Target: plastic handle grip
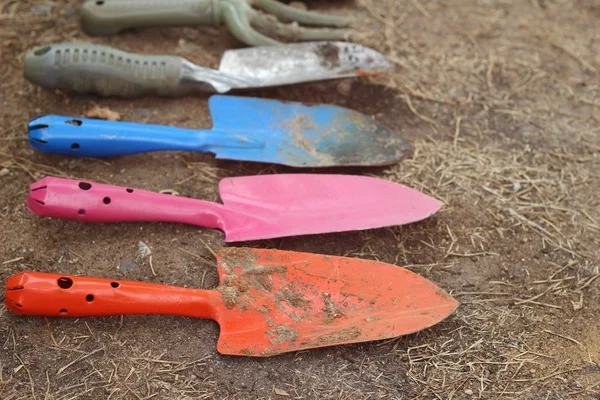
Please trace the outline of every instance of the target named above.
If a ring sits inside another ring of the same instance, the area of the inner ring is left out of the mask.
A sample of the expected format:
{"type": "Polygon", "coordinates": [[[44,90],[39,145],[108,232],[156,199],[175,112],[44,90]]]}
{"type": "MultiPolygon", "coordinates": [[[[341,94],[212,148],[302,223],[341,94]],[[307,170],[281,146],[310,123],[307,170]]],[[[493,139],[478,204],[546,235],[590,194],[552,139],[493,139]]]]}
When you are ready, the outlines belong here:
{"type": "Polygon", "coordinates": [[[265,147],[264,141],[256,138],[247,138],[236,132],[217,132],[209,130],[195,130],[162,125],[80,118],[54,115],[48,115],[35,118],[29,124],[29,144],[38,151],[80,157],[108,157],[158,151],[197,151],[206,152],[227,149],[253,149],[265,147]]]}
{"type": "Polygon", "coordinates": [[[214,319],[217,312],[216,308],[219,303],[218,292],[211,290],[201,290],[140,282],[94,278],[89,277],[30,272],[24,272],[11,277],[7,281],[5,305],[15,313],[20,315],[41,316],[61,316],[66,317],[103,316],[143,314],[163,314],[214,319]]]}
{"type": "Polygon", "coordinates": [[[59,89],[81,94],[95,94],[104,96],[139,97],[147,95],[176,96],[184,91],[180,86],[184,60],[182,57],[170,56],[139,55],[104,46],[85,43],[59,43],[32,50],[26,55],[24,63],[24,75],[31,82],[46,89],[54,90],[59,89]]]}
{"type": "Polygon", "coordinates": [[[33,184],[26,205],[29,210],[40,216],[59,218],[84,222],[96,223],[139,222],[165,222],[191,224],[209,228],[218,228],[223,229],[225,222],[231,213],[221,204],[182,196],[176,196],[138,189],[134,189],[120,186],[52,177],[46,177],[33,184]]]}
{"type": "Polygon", "coordinates": [[[219,25],[219,0],[106,0],[102,1],[94,0],[88,0],[80,7],[80,13],[83,30],[88,34],[98,36],[116,34],[124,30],[135,28],[143,28],[167,26],[219,25]]]}

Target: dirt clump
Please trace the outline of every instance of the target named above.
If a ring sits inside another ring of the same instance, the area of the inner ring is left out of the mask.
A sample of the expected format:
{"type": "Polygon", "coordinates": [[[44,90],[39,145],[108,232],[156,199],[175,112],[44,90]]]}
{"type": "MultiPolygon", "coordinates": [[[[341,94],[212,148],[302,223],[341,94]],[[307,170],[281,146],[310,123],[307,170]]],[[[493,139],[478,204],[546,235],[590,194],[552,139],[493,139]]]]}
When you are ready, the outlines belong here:
{"type": "Polygon", "coordinates": [[[329,68],[338,67],[340,63],[339,51],[337,46],[330,44],[323,44],[318,46],[316,52],[320,57],[322,61],[322,65],[329,68]]]}
{"type": "Polygon", "coordinates": [[[348,340],[352,340],[358,338],[362,332],[360,328],[356,327],[352,327],[327,334],[322,335],[312,340],[308,343],[307,347],[316,346],[321,346],[326,345],[332,343],[341,343],[348,340]]]}
{"type": "Polygon", "coordinates": [[[286,342],[293,343],[298,335],[297,331],[295,329],[282,325],[266,332],[270,336],[274,336],[269,340],[271,344],[282,344],[286,342]]]}

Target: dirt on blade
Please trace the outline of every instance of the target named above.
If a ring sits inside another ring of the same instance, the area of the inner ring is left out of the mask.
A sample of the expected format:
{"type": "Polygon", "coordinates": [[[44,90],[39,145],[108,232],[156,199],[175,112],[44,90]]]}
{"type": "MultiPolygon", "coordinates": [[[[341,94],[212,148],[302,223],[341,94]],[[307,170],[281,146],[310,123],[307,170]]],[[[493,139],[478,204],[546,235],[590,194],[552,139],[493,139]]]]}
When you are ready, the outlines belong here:
{"type": "MultiPolygon", "coordinates": [[[[454,295],[462,304],[451,317],[428,330],[396,340],[310,350],[268,358],[221,357],[215,350],[219,327],[211,321],[163,316],[138,316],[80,319],[17,318],[4,308],[0,312],[0,399],[233,399],[279,398],[336,399],[597,399],[600,395],[600,207],[598,194],[600,162],[600,44],[597,39],[600,10],[597,0],[557,1],[544,0],[489,2],[470,0],[341,0],[309,2],[310,9],[352,16],[362,30],[351,39],[382,52],[396,64],[395,72],[369,77],[250,91],[245,95],[311,103],[325,102],[355,109],[399,131],[414,147],[414,153],[398,165],[377,169],[346,169],[342,172],[378,176],[411,186],[447,203],[432,219],[399,228],[282,239],[246,245],[375,259],[408,267],[454,295]]],[[[121,120],[196,128],[212,126],[205,97],[123,99],[76,96],[39,90],[24,80],[21,59],[31,47],[62,41],[90,41],[141,53],[181,55],[202,66],[217,68],[222,52],[240,45],[223,29],[178,27],[143,30],[110,37],[88,37],[81,32],[76,9],[81,1],[20,1],[0,2],[1,69],[0,198],[0,279],[29,269],[207,288],[219,286],[213,253],[223,246],[222,233],[174,224],[91,225],[37,218],[23,209],[29,185],[47,174],[157,190],[171,189],[189,197],[218,200],[217,182],[226,176],[296,171],[290,168],[216,161],[209,154],[180,152],[146,154],[109,159],[75,159],[38,153],[27,145],[25,126],[29,119],[41,114],[82,116],[97,105],[120,113],[121,120]],[[143,259],[136,254],[140,240],[153,251],[143,259]]]]}
{"type": "Polygon", "coordinates": [[[343,330],[323,335],[308,343],[308,347],[313,346],[321,346],[337,342],[344,340],[352,339],[358,337],[361,333],[361,329],[357,327],[352,327],[343,330]]]}
{"type": "Polygon", "coordinates": [[[322,44],[317,47],[316,53],[321,59],[321,65],[332,68],[340,66],[339,51],[337,46],[330,44],[322,44]]]}

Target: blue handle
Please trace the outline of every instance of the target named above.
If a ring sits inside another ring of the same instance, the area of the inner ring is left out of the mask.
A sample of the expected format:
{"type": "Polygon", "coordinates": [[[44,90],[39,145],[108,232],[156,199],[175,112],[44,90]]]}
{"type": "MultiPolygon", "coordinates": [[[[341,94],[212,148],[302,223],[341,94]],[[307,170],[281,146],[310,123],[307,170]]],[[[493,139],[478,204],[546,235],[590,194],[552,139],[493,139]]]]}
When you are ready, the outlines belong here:
{"type": "Polygon", "coordinates": [[[81,157],[108,157],[158,151],[192,151],[209,152],[221,148],[251,149],[264,147],[264,142],[260,140],[254,140],[234,132],[217,132],[209,130],[198,130],[159,125],[101,120],[52,115],[47,115],[32,119],[28,125],[29,135],[29,144],[38,151],[81,157]]]}

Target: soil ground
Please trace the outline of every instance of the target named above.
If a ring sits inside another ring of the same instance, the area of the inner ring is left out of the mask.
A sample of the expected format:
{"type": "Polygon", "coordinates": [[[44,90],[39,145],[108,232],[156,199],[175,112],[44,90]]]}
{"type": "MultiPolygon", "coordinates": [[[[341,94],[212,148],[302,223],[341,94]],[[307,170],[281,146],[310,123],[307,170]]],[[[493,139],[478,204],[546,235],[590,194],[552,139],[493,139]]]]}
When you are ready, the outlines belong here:
{"type": "MultiPolygon", "coordinates": [[[[274,399],[278,398],[351,399],[598,399],[600,395],[600,171],[600,4],[594,0],[455,0],[359,1],[308,2],[310,7],[353,16],[361,32],[353,40],[378,49],[395,61],[395,72],[383,76],[254,91],[243,95],[335,104],[361,111],[394,128],[415,146],[415,155],[395,166],[373,169],[349,169],[342,172],[377,176],[409,185],[446,202],[441,212],[423,222],[395,228],[270,240],[246,245],[375,259],[406,267],[435,282],[462,302],[457,312],[429,330],[392,340],[327,348],[262,359],[221,356],[214,350],[219,328],[213,321],[163,316],[55,319],[17,317],[0,308],[0,399],[274,399]]],[[[222,232],[172,224],[90,225],[37,217],[23,208],[29,184],[47,175],[86,179],[153,190],[175,189],[180,195],[217,201],[217,181],[227,176],[294,171],[288,168],[233,162],[216,162],[210,155],[185,152],[157,153],[109,159],[76,159],[42,154],[31,149],[26,140],[26,122],[38,114],[82,115],[98,105],[120,113],[122,120],[202,128],[211,126],[205,95],[176,99],[145,98],[134,101],[52,93],[33,86],[21,76],[24,52],[37,45],[74,40],[104,43],[130,51],[181,55],[200,65],[216,67],[223,50],[240,46],[224,28],[154,28],[107,38],[89,38],[80,31],[75,1],[4,1],[0,2],[0,94],[2,122],[0,140],[0,279],[28,270],[89,275],[206,288],[216,287],[217,279],[212,252],[223,246],[222,232]],[[137,258],[139,241],[151,248],[151,258],[137,258]]]]}

